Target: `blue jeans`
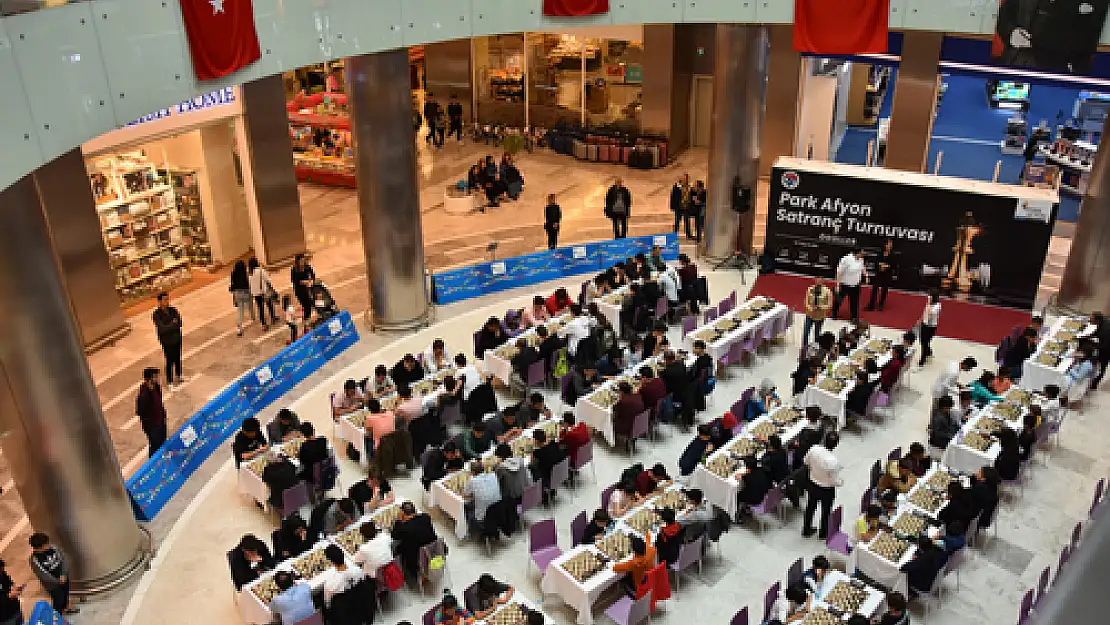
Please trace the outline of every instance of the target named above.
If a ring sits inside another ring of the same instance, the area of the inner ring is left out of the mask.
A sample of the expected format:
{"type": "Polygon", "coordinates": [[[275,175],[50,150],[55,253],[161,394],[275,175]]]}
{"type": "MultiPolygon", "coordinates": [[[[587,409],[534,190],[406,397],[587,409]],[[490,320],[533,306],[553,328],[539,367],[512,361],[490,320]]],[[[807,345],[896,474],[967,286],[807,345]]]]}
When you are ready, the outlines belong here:
{"type": "Polygon", "coordinates": [[[811,327],[814,331],[814,338],[820,335],[823,327],[824,320],[817,321],[812,319],[807,316],[804,320],[803,331],[803,346],[809,345],[809,338],[811,327]]]}

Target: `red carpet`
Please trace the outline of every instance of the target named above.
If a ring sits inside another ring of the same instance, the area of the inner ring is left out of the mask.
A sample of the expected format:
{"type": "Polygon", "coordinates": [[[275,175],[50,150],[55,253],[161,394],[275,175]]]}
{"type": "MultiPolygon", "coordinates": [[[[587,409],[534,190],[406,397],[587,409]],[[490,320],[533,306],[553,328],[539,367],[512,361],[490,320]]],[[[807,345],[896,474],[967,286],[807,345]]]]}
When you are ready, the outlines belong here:
{"type": "MultiPolygon", "coordinates": [[[[992,345],[996,345],[1015,325],[1028,323],[1031,315],[1025,311],[942,298],[942,310],[938,332],[940,336],[992,345]]],[[[870,296],[870,287],[864,287],[861,296],[861,317],[873,325],[905,331],[914,326],[920,318],[926,299],[924,295],[890,290],[884,311],[864,311],[870,296]]],[[[751,296],[766,295],[786,304],[797,310],[803,310],[805,290],[814,282],[811,277],[780,273],[759,275],[752,288],[751,296]]],[[[849,316],[848,301],[841,305],[841,317],[849,316]]]]}

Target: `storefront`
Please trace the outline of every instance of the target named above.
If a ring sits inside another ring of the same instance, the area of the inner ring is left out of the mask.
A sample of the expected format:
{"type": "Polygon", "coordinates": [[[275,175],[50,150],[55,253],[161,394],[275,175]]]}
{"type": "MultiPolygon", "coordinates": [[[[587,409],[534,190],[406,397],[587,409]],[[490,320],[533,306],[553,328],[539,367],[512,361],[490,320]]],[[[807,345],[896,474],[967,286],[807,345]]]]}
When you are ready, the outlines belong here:
{"type": "Polygon", "coordinates": [[[347,96],[343,94],[320,93],[307,96],[298,96],[287,103],[295,169],[298,180],[336,186],[355,187],[355,166],[353,156],[353,146],[349,129],[350,118],[347,106],[347,96]]]}
{"type": "Polygon", "coordinates": [[[116,131],[97,137],[82,146],[104,241],[115,276],[116,290],[125,306],[158,293],[183,287],[244,255],[251,247],[252,237],[242,183],[234,127],[242,113],[236,89],[230,87],[154,112],[116,131]]]}

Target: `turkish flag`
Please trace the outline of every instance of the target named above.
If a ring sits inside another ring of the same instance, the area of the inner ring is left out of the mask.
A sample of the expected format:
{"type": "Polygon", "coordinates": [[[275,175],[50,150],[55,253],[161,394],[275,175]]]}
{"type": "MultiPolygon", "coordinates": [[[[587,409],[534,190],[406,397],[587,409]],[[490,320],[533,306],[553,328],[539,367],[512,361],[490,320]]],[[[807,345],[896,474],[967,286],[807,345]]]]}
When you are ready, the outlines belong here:
{"type": "Polygon", "coordinates": [[[569,17],[602,14],[609,13],[609,0],[543,0],[543,16],[569,17]]]}
{"type": "Polygon", "coordinates": [[[254,21],[252,0],[180,0],[186,33],[195,72],[198,80],[210,80],[235,72],[256,61],[262,56],[254,21]]]}
{"type": "Polygon", "coordinates": [[[856,54],[878,54],[888,52],[888,40],[889,0],[795,0],[795,9],[793,35],[793,46],[795,50],[807,53],[847,55],[856,54]]]}

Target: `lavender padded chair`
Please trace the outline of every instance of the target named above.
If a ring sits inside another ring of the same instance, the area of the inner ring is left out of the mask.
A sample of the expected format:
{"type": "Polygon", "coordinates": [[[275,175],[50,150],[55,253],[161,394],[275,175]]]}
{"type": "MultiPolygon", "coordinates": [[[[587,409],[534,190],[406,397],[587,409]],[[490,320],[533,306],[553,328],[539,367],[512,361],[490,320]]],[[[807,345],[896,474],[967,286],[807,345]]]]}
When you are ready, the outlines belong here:
{"type": "Polygon", "coordinates": [[[749,607],[745,606],[734,615],[730,621],[730,625],[748,625],[748,608],[749,607]]]}
{"type": "Polygon", "coordinates": [[[799,557],[791,565],[788,570],[787,581],[787,586],[789,587],[802,580],[804,575],[804,566],[803,559],[799,557]]]}
{"type": "Polygon", "coordinates": [[[1096,510],[1102,502],[1102,497],[1106,482],[1105,478],[1100,478],[1096,484],[1095,490],[1088,517],[1089,519],[1093,519],[1096,510]]]}
{"type": "Polygon", "coordinates": [[[1017,623],[1019,625],[1028,625],[1031,623],[1030,614],[1032,608],[1034,595],[1034,589],[1029,589],[1024,595],[1019,608],[1019,613],[1017,623]]]}
{"type": "Polygon", "coordinates": [[[628,449],[630,454],[635,452],[635,443],[636,439],[646,437],[650,431],[650,411],[646,410],[635,416],[628,438],[628,449]]]}
{"type": "Polygon", "coordinates": [[[572,458],[571,465],[571,469],[576,472],[580,471],[586,464],[590,464],[594,479],[596,483],[596,467],[593,461],[594,444],[592,439],[584,445],[578,448],[572,458]]]}
{"type": "Polygon", "coordinates": [[[1070,557],[1070,549],[1068,545],[1065,545],[1061,551],[1058,562],[1058,566],[1053,582],[1054,586],[1058,581],[1070,557]]]}
{"type": "Polygon", "coordinates": [[[604,510],[608,511],[609,504],[612,494],[620,484],[614,483],[602,490],[600,497],[601,501],[601,506],[604,510]]]}
{"type": "Polygon", "coordinates": [[[535,563],[542,577],[551,561],[559,557],[562,553],[557,543],[557,537],[555,519],[551,518],[535,523],[529,529],[529,542],[530,562],[535,563]]]}
{"type": "Polygon", "coordinates": [[[697,327],[697,317],[693,315],[683,317],[681,324],[682,324],[682,338],[684,338],[697,327]]]}
{"type": "Polygon", "coordinates": [[[282,493],[282,505],[280,509],[275,509],[275,513],[282,519],[310,503],[310,496],[308,482],[301,481],[291,487],[286,489],[282,493]]]}
{"type": "Polygon", "coordinates": [[[546,364],[543,360],[538,360],[527,367],[525,382],[525,394],[528,394],[532,389],[542,387],[546,382],[547,377],[546,364]]]}
{"type": "Polygon", "coordinates": [[[708,324],[716,320],[718,316],[717,310],[713,308],[708,308],[705,312],[703,316],[703,323],[708,324]]]}
{"type": "Polygon", "coordinates": [[[841,531],[842,516],[843,512],[842,506],[837,506],[830,515],[829,529],[829,533],[826,539],[826,547],[830,550],[841,554],[847,557],[851,554],[852,547],[850,538],[845,532],[841,531]]]}
{"type": "Polygon", "coordinates": [[[781,582],[777,581],[772,585],[771,585],[765,594],[764,605],[763,621],[767,621],[769,618],[773,607],[780,594],[781,582]]]}
{"type": "Polygon", "coordinates": [[[1032,605],[1032,609],[1035,610],[1042,602],[1046,595],[1051,571],[1050,567],[1046,566],[1041,573],[1037,586],[1036,597],[1032,605]]]}
{"type": "Polygon", "coordinates": [[[887,458],[888,462],[893,461],[900,460],[902,457],[902,447],[900,446],[895,448],[889,453],[887,458]]]}
{"type": "Polygon", "coordinates": [[[531,509],[538,507],[542,502],[542,482],[536,481],[522,490],[521,502],[517,507],[518,516],[520,516],[523,523],[523,514],[531,509]]]}
{"type": "Polygon", "coordinates": [[[1073,553],[1077,550],[1080,540],[1082,532],[1082,523],[1076,523],[1075,527],[1074,527],[1069,545],[1069,550],[1073,553]]]}
{"type": "Polygon", "coordinates": [[[765,523],[765,516],[779,513],[781,503],[783,496],[783,492],[781,488],[777,487],[769,490],[760,504],[752,507],[751,512],[759,518],[761,531],[765,523]]]}
{"type": "Polygon", "coordinates": [[[571,523],[571,529],[572,547],[577,546],[582,543],[582,539],[589,522],[585,511],[580,511],[578,515],[575,516],[571,523]]]}
{"type": "Polygon", "coordinates": [[[604,613],[614,622],[620,625],[638,625],[648,619],[650,615],[652,593],[649,589],[642,597],[634,600],[626,596],[621,597],[607,608],[604,613]]]}
{"type": "Polygon", "coordinates": [[[702,552],[705,537],[704,534],[693,541],[681,544],[678,557],[675,563],[669,566],[670,570],[675,573],[676,586],[676,590],[681,590],[681,576],[684,571],[697,564],[700,572],[701,568],[702,552]]]}

